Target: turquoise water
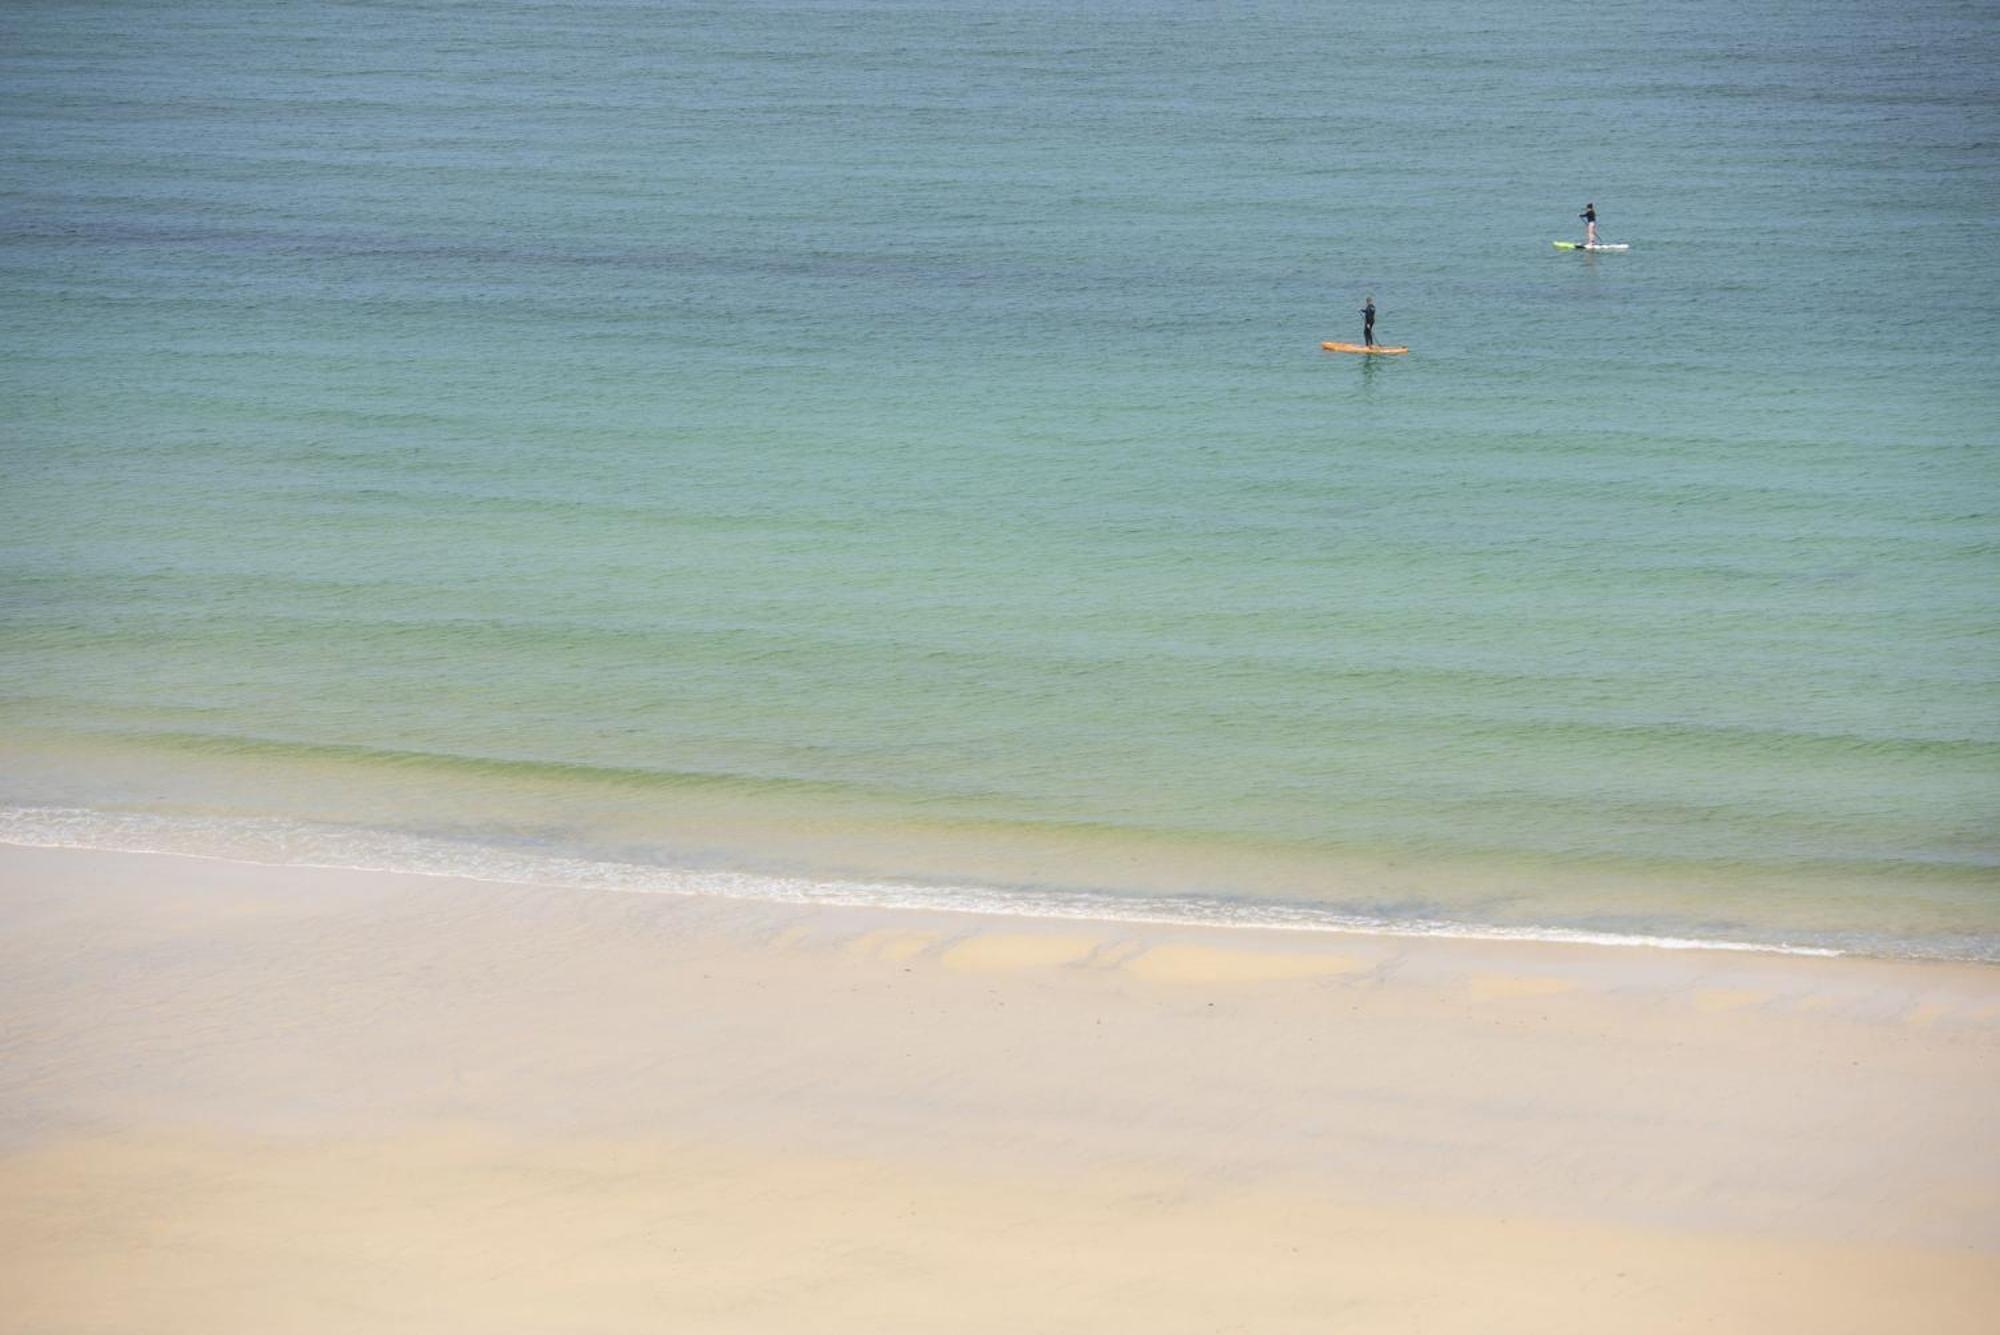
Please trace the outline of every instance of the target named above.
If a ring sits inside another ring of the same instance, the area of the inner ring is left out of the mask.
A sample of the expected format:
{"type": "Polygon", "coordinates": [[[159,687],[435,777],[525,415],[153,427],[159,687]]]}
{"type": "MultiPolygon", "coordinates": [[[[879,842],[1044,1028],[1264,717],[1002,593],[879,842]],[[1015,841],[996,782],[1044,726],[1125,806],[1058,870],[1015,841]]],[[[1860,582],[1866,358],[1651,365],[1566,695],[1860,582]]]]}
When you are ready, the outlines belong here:
{"type": "Polygon", "coordinates": [[[1520,19],[1489,5],[879,3],[166,5],[91,2],[0,12],[0,348],[0,792],[7,838],[271,853],[654,886],[684,871],[887,886],[934,901],[1613,933],[2000,958],[2000,644],[1998,10],[1986,3],[1549,4],[1520,19]],[[1332,357],[1369,293],[1406,360],[1332,357]],[[1619,255],[1556,252],[1588,199],[1619,255]]]}

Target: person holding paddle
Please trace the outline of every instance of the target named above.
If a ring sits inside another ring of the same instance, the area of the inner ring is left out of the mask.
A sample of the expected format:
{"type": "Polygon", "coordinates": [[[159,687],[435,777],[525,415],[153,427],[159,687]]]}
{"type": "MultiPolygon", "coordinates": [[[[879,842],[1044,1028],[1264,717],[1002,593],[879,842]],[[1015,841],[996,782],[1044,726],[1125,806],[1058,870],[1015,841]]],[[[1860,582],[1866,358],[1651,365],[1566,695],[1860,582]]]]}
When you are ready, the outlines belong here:
{"type": "Polygon", "coordinates": [[[1400,355],[1408,353],[1409,348],[1401,346],[1386,346],[1378,343],[1375,334],[1376,309],[1372,293],[1364,298],[1364,305],[1361,310],[1363,318],[1363,341],[1359,343],[1324,341],[1319,345],[1323,351],[1363,355],[1400,355]]]}

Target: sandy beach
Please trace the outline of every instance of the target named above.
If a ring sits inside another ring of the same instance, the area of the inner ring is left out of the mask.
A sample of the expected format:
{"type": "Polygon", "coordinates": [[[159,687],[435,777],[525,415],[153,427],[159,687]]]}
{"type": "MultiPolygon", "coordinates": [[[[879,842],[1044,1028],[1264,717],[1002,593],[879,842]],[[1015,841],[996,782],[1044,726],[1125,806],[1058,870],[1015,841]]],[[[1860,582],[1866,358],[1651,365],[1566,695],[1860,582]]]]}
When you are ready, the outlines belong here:
{"type": "Polygon", "coordinates": [[[0,861],[0,1310],[22,1331],[1778,1331],[1985,1330],[2000,1300],[2000,974],[1982,967],[1740,953],[1098,924],[573,891],[160,856],[6,847],[0,861]]]}

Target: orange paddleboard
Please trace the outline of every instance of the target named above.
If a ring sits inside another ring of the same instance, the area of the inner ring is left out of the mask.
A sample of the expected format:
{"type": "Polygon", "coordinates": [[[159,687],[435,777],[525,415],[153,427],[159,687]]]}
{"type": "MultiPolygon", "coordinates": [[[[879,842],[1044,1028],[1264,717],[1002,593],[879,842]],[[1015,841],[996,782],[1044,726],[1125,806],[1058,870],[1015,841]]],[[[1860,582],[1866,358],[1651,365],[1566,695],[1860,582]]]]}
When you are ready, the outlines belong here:
{"type": "Polygon", "coordinates": [[[1366,345],[1339,342],[1322,342],[1321,347],[1326,351],[1372,355],[1396,355],[1405,354],[1410,350],[1404,346],[1366,345]]]}

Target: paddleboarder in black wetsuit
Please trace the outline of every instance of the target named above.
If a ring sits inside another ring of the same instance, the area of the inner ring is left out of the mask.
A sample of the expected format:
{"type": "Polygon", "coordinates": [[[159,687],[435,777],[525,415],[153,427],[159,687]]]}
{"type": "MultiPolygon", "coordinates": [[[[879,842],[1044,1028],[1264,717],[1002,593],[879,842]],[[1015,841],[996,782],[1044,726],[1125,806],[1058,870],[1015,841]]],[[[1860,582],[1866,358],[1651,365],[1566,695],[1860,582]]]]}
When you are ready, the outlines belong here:
{"type": "Polygon", "coordinates": [[[1586,223],[1586,234],[1585,243],[1588,247],[1597,245],[1596,216],[1593,202],[1587,203],[1586,208],[1580,216],[1586,223]]]}
{"type": "Polygon", "coordinates": [[[1371,294],[1365,298],[1365,304],[1361,312],[1364,317],[1364,346],[1374,347],[1375,342],[1373,330],[1376,316],[1376,311],[1371,294]]]}

